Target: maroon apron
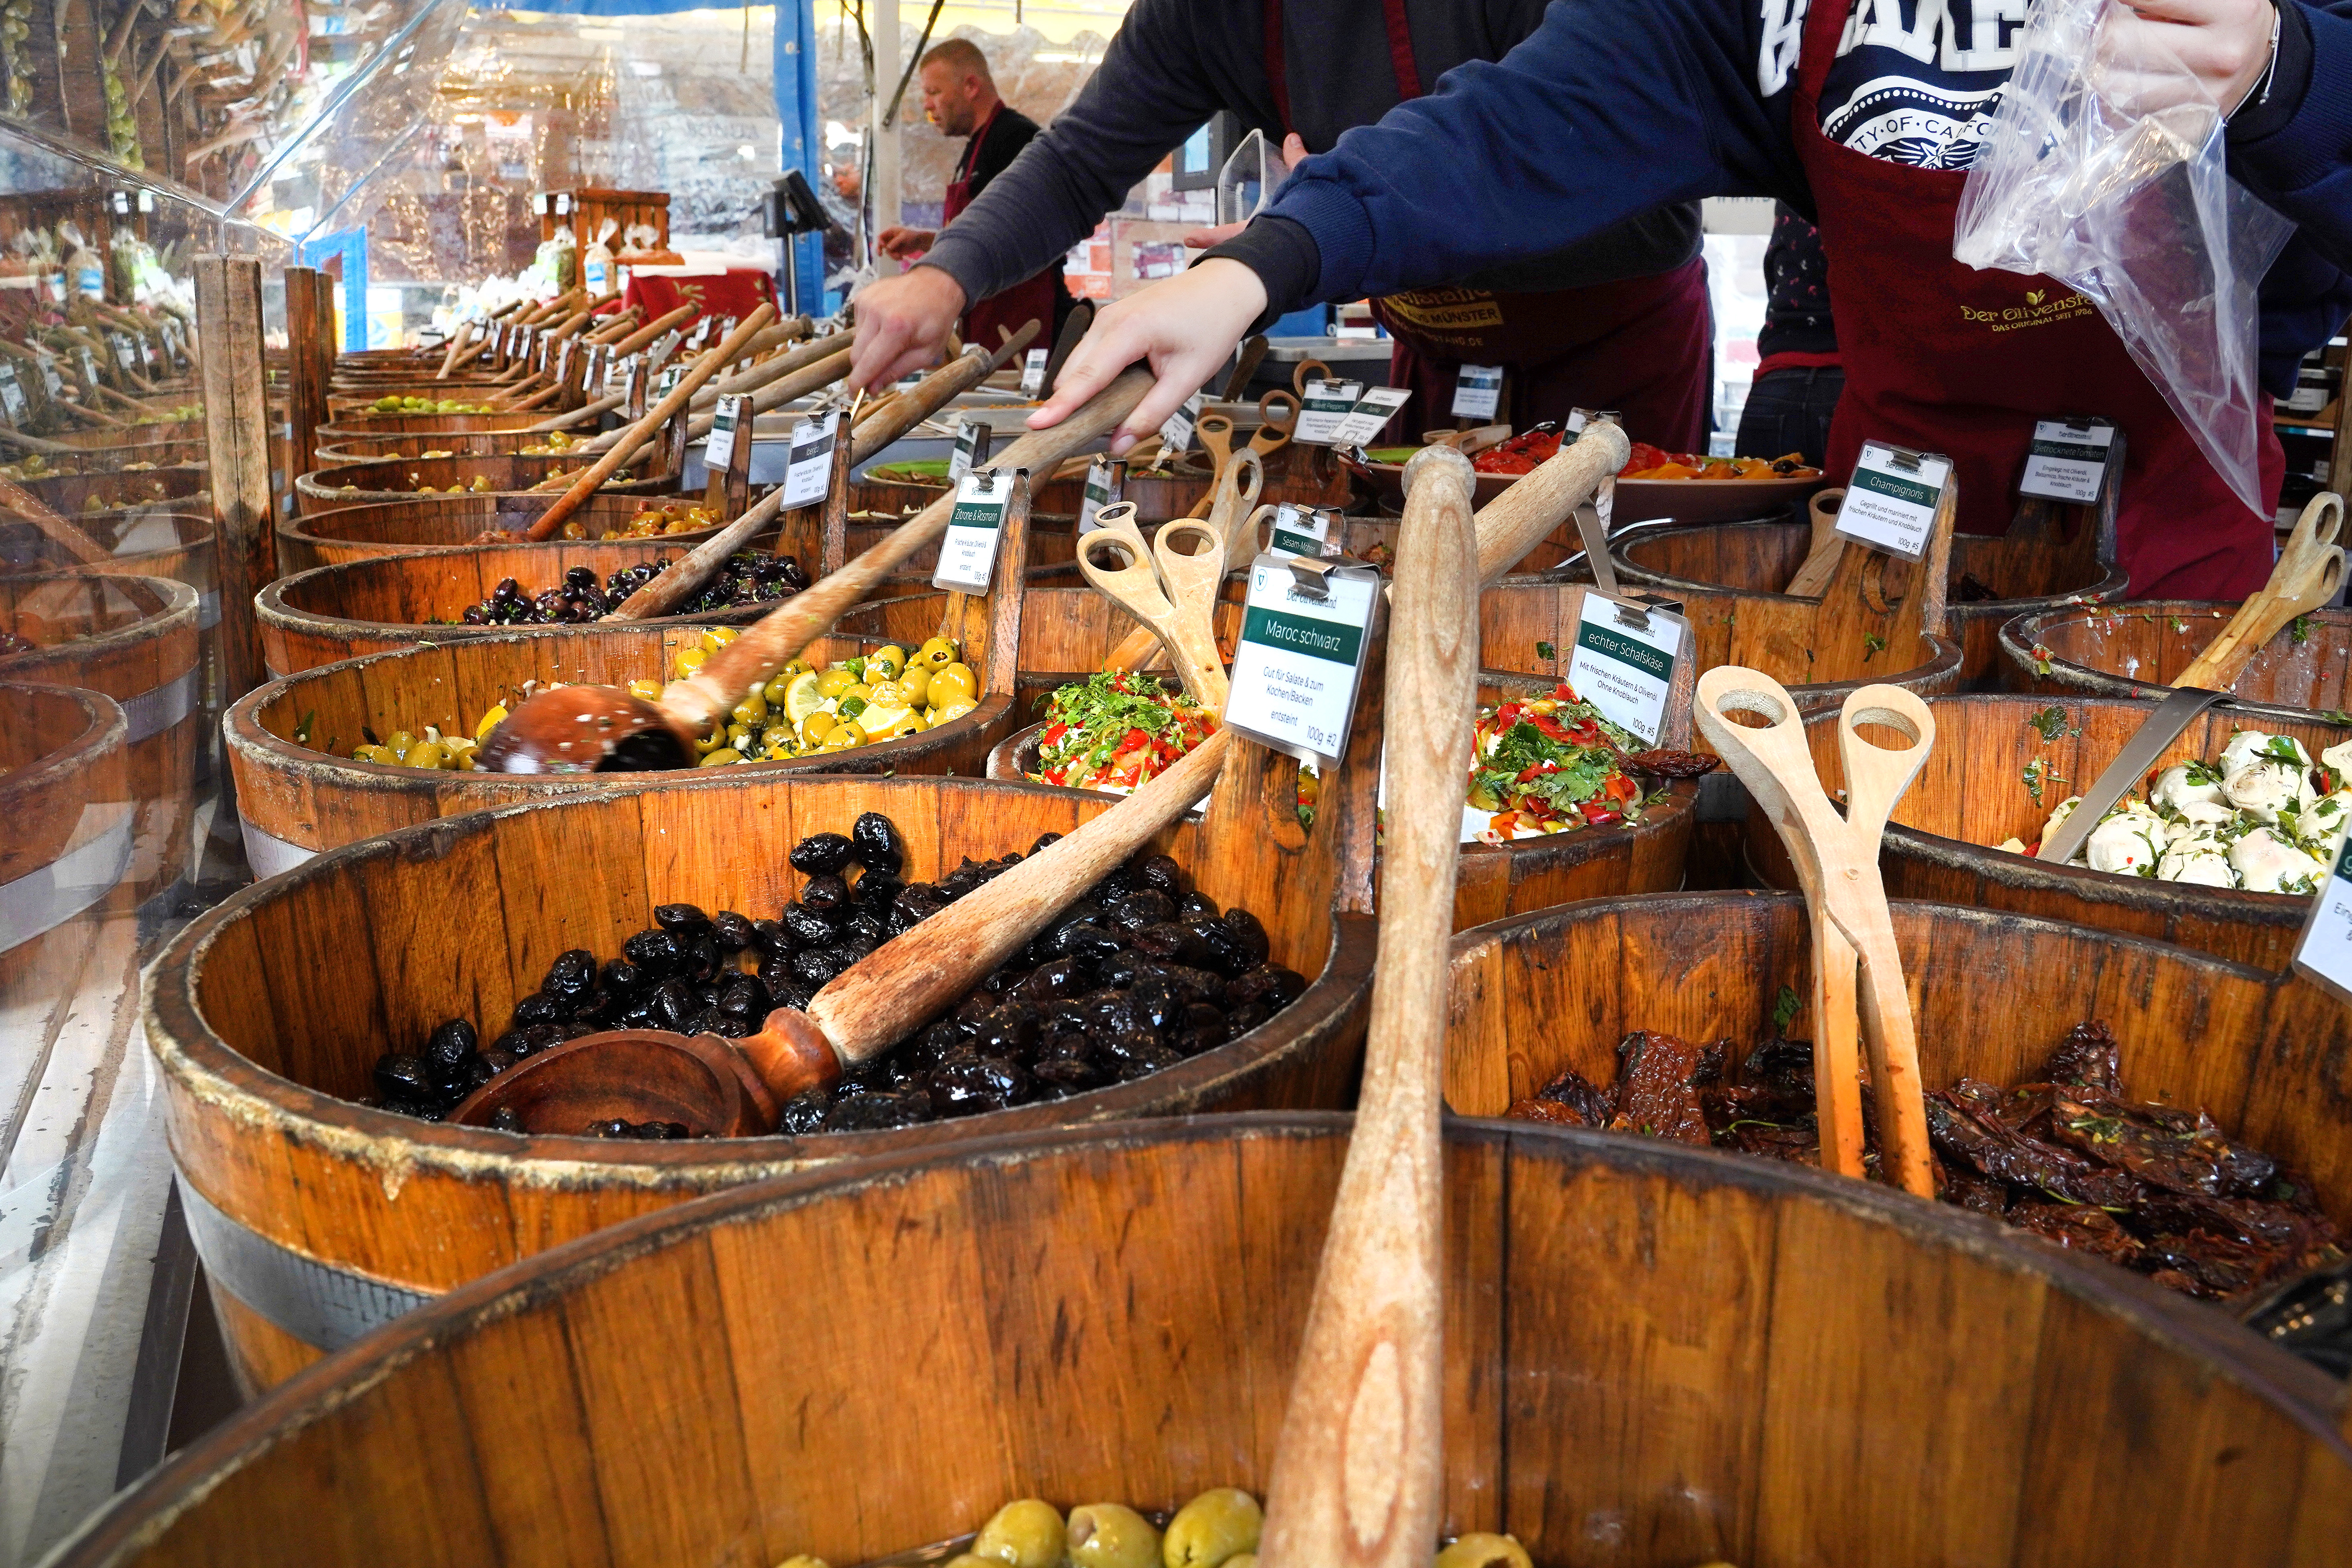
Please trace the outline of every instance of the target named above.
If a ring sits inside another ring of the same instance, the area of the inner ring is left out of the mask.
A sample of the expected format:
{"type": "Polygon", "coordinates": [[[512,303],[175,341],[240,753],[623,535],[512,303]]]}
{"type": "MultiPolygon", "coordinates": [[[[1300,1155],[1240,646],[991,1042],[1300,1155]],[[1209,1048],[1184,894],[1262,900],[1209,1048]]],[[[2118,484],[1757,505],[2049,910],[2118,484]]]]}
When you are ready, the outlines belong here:
{"type": "MultiPolygon", "coordinates": [[[[1792,132],[1820,216],[1834,318],[1846,378],[1826,458],[1832,477],[1850,473],[1865,437],[1950,455],[1959,481],[1958,527],[1974,534],[2007,531],[2036,418],[2101,415],[2114,419],[2128,441],[2116,531],[2132,597],[2242,598],[2263,585],[2273,562],[2273,521],[2239,502],[2088,299],[2048,279],[1969,268],[1951,256],[1963,172],[1919,169],[1871,156],[1836,143],[1821,132],[1818,103],[1852,5],[1816,3],[1805,23],[1792,132]]],[[[2261,467],[2265,498],[2274,510],[2284,468],[2277,436],[2266,430],[2261,467]]]]}
{"type": "MultiPolygon", "coordinates": [[[[1465,363],[1505,367],[1509,404],[1496,415],[1522,431],[1545,420],[1563,423],[1574,407],[1616,410],[1631,437],[1675,451],[1704,450],[1711,422],[1712,325],[1704,258],[1696,258],[1669,272],[1580,288],[1505,294],[1456,286],[1407,291],[1371,301],[1375,316],[1392,336],[1391,381],[1415,395],[1390,427],[1390,437],[1412,442],[1428,427],[1448,426],[1458,369],[1465,363]]],[[[1401,102],[1423,95],[1402,0],[1382,0],[1390,52],[1401,102]]],[[[1270,89],[1286,131],[1291,131],[1280,0],[1265,0],[1265,53],[1270,89]]]]}
{"type": "MultiPolygon", "coordinates": [[[[977,343],[992,353],[1000,347],[999,329],[1016,334],[1031,320],[1040,322],[1040,345],[1050,348],[1055,327],[1058,262],[1025,280],[970,305],[962,319],[961,334],[966,343],[977,343]]],[[[1002,100],[972,133],[957,168],[957,177],[945,187],[942,225],[950,224],[968,207],[977,193],[972,188],[971,169],[996,115],[1003,107],[1002,100]]]]}

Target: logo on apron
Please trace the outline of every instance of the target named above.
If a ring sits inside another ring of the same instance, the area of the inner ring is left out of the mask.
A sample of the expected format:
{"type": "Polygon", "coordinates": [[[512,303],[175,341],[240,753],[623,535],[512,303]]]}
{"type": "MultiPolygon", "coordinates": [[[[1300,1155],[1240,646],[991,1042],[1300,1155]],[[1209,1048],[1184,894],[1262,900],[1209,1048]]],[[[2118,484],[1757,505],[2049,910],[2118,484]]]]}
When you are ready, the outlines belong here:
{"type": "Polygon", "coordinates": [[[1503,326],[1503,311],[1493,295],[1482,290],[1457,288],[1408,291],[1381,297],[1382,307],[1413,328],[1432,331],[1456,331],[1503,326]]]}
{"type": "Polygon", "coordinates": [[[2022,304],[1998,309],[1977,309],[1962,303],[1958,308],[1963,321],[1973,325],[1981,325],[1997,333],[2025,330],[2095,314],[2095,306],[2079,290],[2053,299],[2049,289],[2038,289],[2023,292],[2022,304]]]}

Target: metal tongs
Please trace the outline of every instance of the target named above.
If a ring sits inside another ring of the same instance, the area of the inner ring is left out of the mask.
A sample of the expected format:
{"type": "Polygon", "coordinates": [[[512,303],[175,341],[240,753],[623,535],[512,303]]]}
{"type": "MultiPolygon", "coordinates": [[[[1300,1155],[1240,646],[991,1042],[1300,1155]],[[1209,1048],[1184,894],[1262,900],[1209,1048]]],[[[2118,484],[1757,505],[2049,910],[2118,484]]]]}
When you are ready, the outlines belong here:
{"type": "Polygon", "coordinates": [[[1228,677],[1214,637],[1213,616],[1225,566],[1226,541],[1211,523],[1179,519],[1161,524],[1154,540],[1147,542],[1134,521],[1135,503],[1123,501],[1104,507],[1097,515],[1097,527],[1078,539],[1076,561],[1092,585],[1133,616],[1165,648],[1187,692],[1210,711],[1222,714],[1229,693],[1228,677]]]}
{"type": "Polygon", "coordinates": [[[1845,1175],[1862,1176],[1864,1132],[1860,1101],[1858,1034],[1866,1048],[1877,1106],[1883,1171],[1895,1184],[1921,1198],[1934,1197],[1915,1026],[1878,862],[1879,845],[1892,810],[1925,764],[1935,740],[1936,723],[1924,701],[1891,684],[1863,687],[1847,696],[1838,722],[1839,753],[1846,782],[1844,816],[1832,807],[1819,781],[1800,710],[1784,688],[1762,671],[1721,666],[1698,677],[1694,715],[1700,731],[1769,817],[1793,860],[1807,900],[1813,952],[1814,1070],[1822,1167],[1845,1175]],[[1884,725],[1907,734],[1913,743],[1899,752],[1875,745],[1856,733],[1862,724],[1884,725]],[[1763,728],[1749,728],[1728,717],[1738,712],[1769,720],[1763,728]]]}

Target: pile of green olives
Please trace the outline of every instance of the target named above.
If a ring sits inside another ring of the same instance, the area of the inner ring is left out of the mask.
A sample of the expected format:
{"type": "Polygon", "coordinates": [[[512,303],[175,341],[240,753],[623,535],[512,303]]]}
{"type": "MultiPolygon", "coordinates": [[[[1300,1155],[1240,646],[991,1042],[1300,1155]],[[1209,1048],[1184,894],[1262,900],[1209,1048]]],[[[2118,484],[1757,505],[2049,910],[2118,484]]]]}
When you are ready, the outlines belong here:
{"type": "MultiPolygon", "coordinates": [[[[942,1568],[1255,1568],[1264,1517],[1258,1500],[1240,1489],[1218,1488],[1201,1493],[1159,1525],[1144,1514],[1118,1503],[1083,1504],[1064,1514],[1044,1500],[1025,1499],[1006,1504],[987,1521],[966,1550],[949,1560],[942,1568]]],[[[1433,1568],[1533,1568],[1529,1555],[1514,1537],[1475,1532],[1462,1536],[1435,1552],[1433,1568]]],[[[823,1559],[804,1555],[789,1558],[780,1568],[829,1568],[823,1559]]]]}

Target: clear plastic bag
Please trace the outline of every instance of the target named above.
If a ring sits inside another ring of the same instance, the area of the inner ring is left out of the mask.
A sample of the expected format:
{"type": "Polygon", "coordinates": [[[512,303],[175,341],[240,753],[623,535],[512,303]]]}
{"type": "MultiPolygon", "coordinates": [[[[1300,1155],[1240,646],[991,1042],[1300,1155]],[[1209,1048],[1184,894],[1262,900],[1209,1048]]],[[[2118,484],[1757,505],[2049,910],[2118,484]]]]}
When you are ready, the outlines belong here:
{"type": "Polygon", "coordinates": [[[2082,292],[2094,302],[2231,489],[2259,513],[2261,431],[2269,422],[2267,395],[2258,383],[2258,287],[2294,226],[2231,180],[2225,170],[2222,111],[2186,67],[2147,44],[2144,29],[2122,42],[2114,29],[2131,26],[2130,15],[2109,0],[2042,0],[2019,39],[2020,53],[1987,141],[1969,173],[1958,209],[1953,256],[1969,266],[2045,275],[2082,292]]]}

